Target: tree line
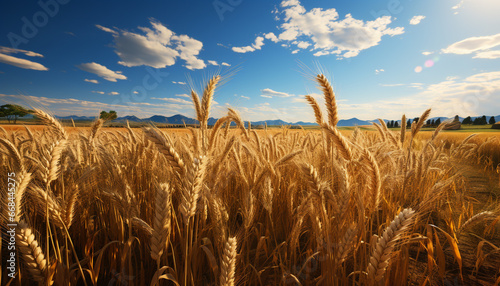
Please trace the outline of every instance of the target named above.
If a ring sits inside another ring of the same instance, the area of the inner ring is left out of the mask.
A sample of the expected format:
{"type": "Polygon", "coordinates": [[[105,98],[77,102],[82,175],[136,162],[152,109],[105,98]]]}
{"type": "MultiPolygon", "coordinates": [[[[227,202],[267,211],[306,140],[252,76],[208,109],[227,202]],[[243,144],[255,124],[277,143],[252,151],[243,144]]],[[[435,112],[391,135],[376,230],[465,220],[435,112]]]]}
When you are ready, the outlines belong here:
{"type": "MultiPolygon", "coordinates": [[[[1,106],[0,107],[0,118],[7,118],[8,122],[16,124],[18,118],[23,117],[29,114],[33,113],[33,111],[29,109],[27,109],[19,105],[11,104],[6,104],[1,106]]],[[[106,121],[110,121],[116,119],[117,115],[116,111],[110,110],[112,111],[107,112],[105,111],[101,111],[100,116],[100,118],[106,121]]]]}

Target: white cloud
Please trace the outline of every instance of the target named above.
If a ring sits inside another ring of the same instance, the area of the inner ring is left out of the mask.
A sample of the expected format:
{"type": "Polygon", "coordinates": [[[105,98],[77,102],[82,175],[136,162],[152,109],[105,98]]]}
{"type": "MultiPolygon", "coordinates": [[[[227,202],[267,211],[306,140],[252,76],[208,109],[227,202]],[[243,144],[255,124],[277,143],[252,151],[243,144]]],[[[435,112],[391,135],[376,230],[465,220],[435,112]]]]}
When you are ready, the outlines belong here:
{"type": "Polygon", "coordinates": [[[409,23],[412,25],[418,25],[422,20],[426,18],[426,16],[420,15],[416,15],[418,16],[414,16],[411,18],[409,23]]]}
{"type": "Polygon", "coordinates": [[[189,98],[190,98],[192,97],[187,94],[177,94],[174,96],[189,98]]]}
{"type": "Polygon", "coordinates": [[[95,74],[107,80],[112,82],[116,82],[118,80],[116,79],[125,80],[128,78],[119,72],[121,71],[116,71],[116,72],[109,69],[103,65],[93,62],[91,63],[84,63],[78,66],[77,67],[84,71],[95,74]]]}
{"type": "Polygon", "coordinates": [[[98,84],[99,82],[97,80],[93,79],[84,79],[85,82],[90,82],[91,83],[98,84]]]}
{"type": "Polygon", "coordinates": [[[459,13],[458,10],[463,6],[464,2],[464,0],[461,0],[459,3],[451,8],[453,10],[455,10],[454,14],[458,14],[459,13]]]}
{"type": "Polygon", "coordinates": [[[175,84],[186,85],[186,82],[182,82],[178,81],[180,82],[173,81],[171,82],[175,84]]]}
{"type": "Polygon", "coordinates": [[[24,50],[5,47],[0,46],[0,62],[21,68],[26,69],[38,70],[42,71],[46,71],[49,69],[42,65],[42,64],[25,59],[14,57],[9,54],[13,54],[20,53],[30,57],[44,57],[41,54],[30,51],[24,50]]]}
{"type": "Polygon", "coordinates": [[[375,69],[375,74],[378,74],[385,71],[384,69],[375,69]]]}
{"type": "Polygon", "coordinates": [[[221,62],[223,63],[220,65],[225,66],[229,66],[227,67],[231,66],[231,65],[225,62],[221,62]]]}
{"type": "Polygon", "coordinates": [[[467,54],[476,53],[475,58],[484,58],[488,59],[493,58],[497,58],[498,51],[489,51],[489,49],[500,46],[500,34],[496,34],[496,35],[476,37],[471,37],[452,44],[446,48],[441,50],[443,53],[460,54],[467,54]]]}
{"type": "Polygon", "coordinates": [[[103,94],[105,94],[105,92],[101,91],[92,91],[92,93],[103,94]]]}
{"type": "Polygon", "coordinates": [[[114,91],[107,94],[111,95],[119,95],[119,93],[114,91]]]}
{"type": "Polygon", "coordinates": [[[275,34],[271,32],[269,33],[268,33],[264,35],[266,39],[268,39],[275,43],[277,43],[279,40],[275,34]]]}
{"type": "Polygon", "coordinates": [[[240,53],[254,52],[256,50],[260,50],[261,48],[264,44],[264,38],[260,36],[256,37],[255,42],[250,46],[238,47],[234,47],[231,49],[235,52],[240,53]]]}
{"type": "Polygon", "coordinates": [[[276,97],[291,97],[295,96],[293,94],[289,94],[284,92],[280,92],[272,90],[272,89],[267,88],[262,90],[261,91],[261,97],[269,98],[276,97]]]}
{"type": "Polygon", "coordinates": [[[115,44],[115,51],[121,60],[119,63],[125,66],[131,67],[144,65],[156,68],[164,68],[175,64],[178,57],[186,62],[185,67],[192,70],[205,68],[206,66],[203,60],[197,58],[203,46],[203,43],[186,35],[177,35],[162,24],[155,20],[151,20],[152,29],[145,27],[138,27],[144,34],[135,33],[123,30],[115,30],[97,25],[98,28],[113,35],[115,44]]]}
{"type": "Polygon", "coordinates": [[[193,102],[189,101],[179,98],[160,98],[152,97],[151,99],[167,101],[168,102],[172,102],[176,103],[185,104],[191,105],[192,103],[193,102]]]}
{"type": "Polygon", "coordinates": [[[217,61],[209,60],[207,62],[212,65],[216,66],[220,66],[219,65],[217,61]]]}
{"type": "Polygon", "coordinates": [[[476,53],[476,55],[472,58],[490,59],[496,59],[500,58],[500,50],[497,50],[493,51],[488,51],[480,52],[476,53]]]}
{"type": "Polygon", "coordinates": [[[241,99],[242,98],[249,100],[251,98],[246,96],[241,95],[241,99]]]}
{"type": "Polygon", "coordinates": [[[296,54],[301,50],[297,49],[295,50],[294,50],[290,53],[292,54],[296,54]]]}
{"type": "Polygon", "coordinates": [[[426,52],[422,52],[422,56],[423,55],[427,56],[432,54],[435,52],[424,51],[426,52]]]}
{"type": "Polygon", "coordinates": [[[308,48],[311,44],[307,42],[303,41],[300,41],[297,43],[297,47],[303,49],[304,49],[308,48]]]}
{"type": "Polygon", "coordinates": [[[390,16],[379,17],[372,21],[364,21],[353,18],[351,14],[347,14],[344,19],[340,20],[338,12],[333,8],[329,9],[315,8],[308,11],[302,6],[298,0],[281,2],[281,6],[285,15],[284,20],[280,27],[282,31],[278,36],[279,40],[286,41],[290,41],[309,40],[313,42],[313,49],[316,50],[314,56],[320,56],[330,54],[336,54],[340,57],[354,57],[361,51],[377,45],[378,45],[384,35],[392,36],[399,35],[404,33],[404,27],[389,28],[387,27],[392,21],[390,16]]]}
{"type": "Polygon", "coordinates": [[[133,91],[134,94],[139,94],[139,92],[137,91],[133,91]]]}

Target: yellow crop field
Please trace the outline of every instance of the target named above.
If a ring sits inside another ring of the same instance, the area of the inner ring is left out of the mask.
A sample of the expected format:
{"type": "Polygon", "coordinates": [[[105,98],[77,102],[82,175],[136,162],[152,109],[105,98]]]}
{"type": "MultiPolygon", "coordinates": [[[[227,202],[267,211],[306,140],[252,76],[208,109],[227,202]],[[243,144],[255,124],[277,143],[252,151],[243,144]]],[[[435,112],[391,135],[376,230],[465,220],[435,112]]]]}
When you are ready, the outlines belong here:
{"type": "MultiPolygon", "coordinates": [[[[15,237],[19,272],[14,280],[0,274],[0,285],[203,285],[500,285],[500,212],[498,198],[500,194],[497,166],[500,162],[500,135],[496,133],[478,134],[440,132],[445,122],[431,132],[420,130],[431,112],[427,109],[410,129],[390,130],[382,120],[370,130],[341,130],[336,126],[339,119],[335,97],[331,85],[322,74],[315,78],[323,93],[327,113],[323,112],[315,98],[306,96],[320,130],[286,129],[248,130],[236,110],[231,109],[211,127],[207,126],[213,95],[220,77],[216,76],[207,85],[201,99],[194,93],[193,100],[200,127],[179,130],[154,128],[103,128],[103,119],[96,120],[90,128],[68,128],[42,110],[35,110],[35,115],[43,121],[45,127],[0,128],[0,183],[2,208],[12,202],[16,207],[1,213],[1,225],[15,237]],[[229,128],[232,121],[237,128],[229,128]]],[[[7,234],[0,243],[8,246],[11,240],[7,234]]],[[[1,259],[2,270],[9,266],[1,259]]]]}

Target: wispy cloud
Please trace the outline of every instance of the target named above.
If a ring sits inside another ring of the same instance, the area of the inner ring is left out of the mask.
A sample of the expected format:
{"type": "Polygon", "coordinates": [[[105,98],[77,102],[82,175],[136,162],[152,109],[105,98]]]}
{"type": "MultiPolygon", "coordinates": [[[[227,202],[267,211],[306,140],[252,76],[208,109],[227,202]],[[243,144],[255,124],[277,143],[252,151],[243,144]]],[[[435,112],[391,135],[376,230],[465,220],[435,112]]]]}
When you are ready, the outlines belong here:
{"type": "Polygon", "coordinates": [[[101,91],[92,91],[92,93],[103,94],[105,94],[105,92],[101,91]]]}
{"type": "Polygon", "coordinates": [[[84,79],[85,83],[86,82],[97,84],[99,83],[97,80],[93,79],[84,79]]]}
{"type": "Polygon", "coordinates": [[[224,62],[223,61],[221,65],[224,66],[229,66],[227,67],[232,66],[228,63],[224,62]]]}
{"type": "Polygon", "coordinates": [[[219,65],[217,61],[209,60],[207,61],[210,65],[219,66],[219,65]]]}
{"type": "Polygon", "coordinates": [[[375,69],[375,74],[378,74],[385,71],[384,69],[375,69]]]}
{"type": "Polygon", "coordinates": [[[182,104],[192,105],[192,103],[193,102],[189,101],[179,98],[159,98],[153,97],[150,99],[160,100],[164,101],[177,103],[182,104]]]}
{"type": "Polygon", "coordinates": [[[21,68],[25,69],[29,69],[43,71],[49,70],[42,64],[25,59],[20,58],[9,55],[19,53],[31,57],[44,57],[41,54],[30,51],[18,49],[11,48],[0,46],[0,62],[21,68]]]}
{"type": "Polygon", "coordinates": [[[262,90],[261,91],[261,97],[269,98],[276,97],[292,97],[295,95],[291,94],[287,94],[289,93],[275,91],[271,89],[267,88],[266,88],[262,90]]]}
{"type": "Polygon", "coordinates": [[[186,94],[177,94],[174,96],[181,97],[190,98],[192,97],[186,94]]]}
{"type": "Polygon", "coordinates": [[[112,82],[116,82],[118,80],[116,79],[125,80],[128,78],[122,74],[121,71],[116,71],[116,72],[109,69],[103,65],[93,62],[91,63],[84,63],[77,66],[79,68],[84,71],[95,74],[107,80],[112,82]]]}
{"type": "Polygon", "coordinates": [[[186,82],[182,82],[178,81],[180,82],[174,81],[172,81],[172,83],[182,85],[186,85],[186,82]]]}
{"type": "Polygon", "coordinates": [[[500,51],[490,51],[490,49],[500,46],[500,34],[495,34],[495,35],[475,37],[471,37],[454,43],[442,50],[443,53],[456,54],[469,54],[476,53],[475,58],[496,59],[500,51]]]}
{"type": "Polygon", "coordinates": [[[108,93],[110,95],[119,95],[119,93],[114,91],[113,91],[108,93]]]}

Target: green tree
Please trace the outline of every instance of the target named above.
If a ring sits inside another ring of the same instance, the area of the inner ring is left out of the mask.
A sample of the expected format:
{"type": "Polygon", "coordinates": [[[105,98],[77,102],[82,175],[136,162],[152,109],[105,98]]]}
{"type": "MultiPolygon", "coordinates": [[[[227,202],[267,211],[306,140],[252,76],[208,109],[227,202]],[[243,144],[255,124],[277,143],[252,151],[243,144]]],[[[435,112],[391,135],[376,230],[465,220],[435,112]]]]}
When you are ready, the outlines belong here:
{"type": "Polygon", "coordinates": [[[471,118],[471,116],[469,116],[465,118],[462,122],[462,124],[472,124],[473,122],[471,118]]]}
{"type": "Polygon", "coordinates": [[[398,121],[395,121],[394,124],[394,128],[399,128],[399,124],[398,121]]]}
{"type": "Polygon", "coordinates": [[[441,120],[439,117],[437,120],[436,118],[435,125],[437,125],[437,126],[441,124],[441,120]]]}
{"type": "Polygon", "coordinates": [[[496,122],[495,118],[492,116],[491,116],[489,120],[489,124],[495,124],[496,122]]]}
{"type": "Polygon", "coordinates": [[[11,104],[7,104],[0,106],[0,117],[6,117],[7,119],[10,124],[12,120],[14,124],[18,121],[16,120],[20,117],[23,117],[30,113],[31,111],[19,105],[11,104]]]}
{"type": "Polygon", "coordinates": [[[406,128],[411,128],[411,119],[408,119],[406,126],[406,128]]]}
{"type": "Polygon", "coordinates": [[[110,110],[112,111],[106,112],[107,111],[102,111],[100,114],[100,119],[102,119],[106,121],[110,121],[115,119],[117,118],[117,114],[116,111],[110,110]]]}

